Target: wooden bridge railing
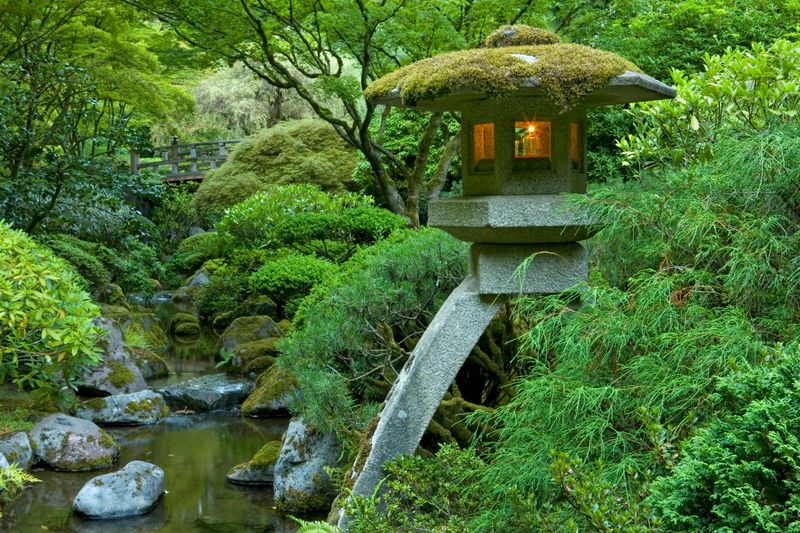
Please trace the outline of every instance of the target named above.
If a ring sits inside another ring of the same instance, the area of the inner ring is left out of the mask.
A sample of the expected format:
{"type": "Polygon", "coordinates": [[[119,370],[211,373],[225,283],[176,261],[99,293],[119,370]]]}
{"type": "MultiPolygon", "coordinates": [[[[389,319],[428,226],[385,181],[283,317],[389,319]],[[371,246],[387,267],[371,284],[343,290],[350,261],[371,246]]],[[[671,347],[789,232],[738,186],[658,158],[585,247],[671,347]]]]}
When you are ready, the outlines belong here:
{"type": "Polygon", "coordinates": [[[160,153],[161,160],[141,162],[138,152],[131,151],[131,173],[135,174],[143,170],[149,169],[162,175],[162,180],[167,182],[202,179],[207,172],[218,167],[227,157],[231,146],[241,141],[238,140],[212,141],[193,143],[179,144],[175,137],[171,145],[153,148],[155,153],[160,153]],[[168,167],[168,173],[164,173],[163,167],[168,167]]]}

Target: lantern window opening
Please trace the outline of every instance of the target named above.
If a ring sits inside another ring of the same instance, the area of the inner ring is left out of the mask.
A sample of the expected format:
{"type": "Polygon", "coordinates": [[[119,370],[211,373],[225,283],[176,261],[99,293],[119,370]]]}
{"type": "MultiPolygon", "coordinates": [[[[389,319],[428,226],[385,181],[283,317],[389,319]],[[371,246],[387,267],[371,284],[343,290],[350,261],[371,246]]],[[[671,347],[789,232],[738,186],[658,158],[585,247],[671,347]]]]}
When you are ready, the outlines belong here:
{"type": "Polygon", "coordinates": [[[551,169],[552,145],[552,126],[550,121],[532,121],[526,120],[514,122],[514,168],[520,170],[547,170],[551,169]]]}
{"type": "Polygon", "coordinates": [[[473,124],[473,143],[472,168],[474,172],[490,172],[494,170],[495,149],[494,144],[494,123],[473,124]]]}

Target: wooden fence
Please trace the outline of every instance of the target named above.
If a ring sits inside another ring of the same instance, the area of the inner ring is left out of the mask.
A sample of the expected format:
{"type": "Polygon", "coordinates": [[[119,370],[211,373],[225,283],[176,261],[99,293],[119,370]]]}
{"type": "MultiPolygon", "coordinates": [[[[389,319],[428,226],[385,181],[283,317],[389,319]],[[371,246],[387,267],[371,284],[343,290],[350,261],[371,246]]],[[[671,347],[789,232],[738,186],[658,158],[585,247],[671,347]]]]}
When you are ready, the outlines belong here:
{"type": "Polygon", "coordinates": [[[207,172],[216,168],[226,160],[230,147],[241,141],[237,140],[214,141],[180,144],[176,137],[171,145],[153,148],[154,153],[160,154],[161,160],[141,162],[138,152],[131,151],[131,173],[136,174],[143,170],[151,170],[161,175],[163,181],[168,182],[190,180],[201,180],[207,172]]]}

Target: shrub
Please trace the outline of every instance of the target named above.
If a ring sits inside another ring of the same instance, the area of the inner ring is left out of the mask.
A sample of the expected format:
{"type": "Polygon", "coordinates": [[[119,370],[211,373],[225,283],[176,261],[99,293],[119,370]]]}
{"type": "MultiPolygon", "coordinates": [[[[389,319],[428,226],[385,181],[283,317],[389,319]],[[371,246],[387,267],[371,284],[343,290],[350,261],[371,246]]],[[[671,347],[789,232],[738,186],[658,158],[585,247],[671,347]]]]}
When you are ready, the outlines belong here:
{"type": "Polygon", "coordinates": [[[436,531],[442,533],[457,533],[469,530],[468,519],[474,513],[476,500],[474,493],[479,476],[484,466],[473,450],[460,450],[456,445],[442,445],[435,457],[403,456],[393,459],[384,465],[386,475],[383,488],[385,492],[381,497],[354,497],[346,506],[351,521],[348,525],[348,531],[355,533],[390,533],[400,531],[436,531]]]}
{"type": "Polygon", "coordinates": [[[349,208],[367,206],[371,205],[371,199],[353,194],[331,195],[322,191],[316,186],[304,184],[277,186],[254,195],[230,208],[217,226],[217,230],[240,247],[250,248],[265,247],[278,248],[281,244],[276,229],[292,218],[312,213],[337,215],[349,208]]]}
{"type": "Polygon", "coordinates": [[[93,291],[102,291],[111,283],[112,277],[109,271],[93,252],[91,244],[71,236],[62,234],[42,237],[40,242],[48,247],[57,255],[72,265],[86,282],[89,289],[93,291]]]}
{"type": "Polygon", "coordinates": [[[426,229],[420,231],[400,230],[387,239],[360,250],[333,275],[321,282],[301,304],[295,316],[295,330],[279,347],[278,363],[296,375],[301,389],[301,401],[294,408],[309,424],[324,430],[363,427],[376,407],[375,401],[382,401],[394,378],[394,369],[399,369],[413,346],[447,295],[464,277],[466,270],[466,246],[438,230],[426,229]]]}
{"type": "Polygon", "coordinates": [[[254,194],[275,185],[298,183],[315,184],[324,190],[338,193],[353,189],[352,176],[357,160],[356,152],[326,123],[318,120],[300,120],[282,123],[249,137],[236,146],[224,164],[206,176],[195,196],[195,204],[201,213],[219,213],[254,194]]]}
{"type": "Polygon", "coordinates": [[[723,415],[684,444],[681,459],[669,475],[654,481],[650,501],[670,531],[733,531],[778,532],[795,530],[800,516],[800,391],[800,352],[796,346],[782,350],[777,357],[775,366],[744,367],[735,374],[721,379],[716,391],[715,400],[723,415]]]}
{"type": "Polygon", "coordinates": [[[305,297],[315,285],[333,275],[337,268],[334,264],[326,260],[310,256],[292,254],[267,263],[249,277],[250,288],[252,292],[270,296],[284,311],[284,316],[292,315],[300,298],[305,297]]]}
{"type": "Polygon", "coordinates": [[[246,275],[233,268],[224,265],[217,268],[210,278],[209,282],[201,286],[198,290],[195,302],[197,309],[201,316],[207,319],[223,313],[233,312],[246,297],[248,293],[248,280],[246,275]]]}
{"type": "Polygon", "coordinates": [[[191,236],[182,241],[178,246],[175,254],[171,256],[167,264],[167,269],[184,275],[188,275],[194,272],[198,269],[207,261],[221,257],[224,253],[225,244],[223,239],[217,232],[206,232],[191,236]]]}
{"type": "Polygon", "coordinates": [[[679,96],[672,100],[634,104],[632,112],[636,121],[636,133],[621,139],[618,144],[628,159],[628,164],[641,169],[659,163],[686,165],[692,162],[709,160],[713,156],[714,143],[721,129],[732,125],[762,130],[776,121],[797,121],[800,104],[800,43],[779,40],[770,46],[754,43],[750,51],[729,48],[724,55],[706,56],[704,72],[688,75],[681,71],[672,71],[672,82],[679,96]]]}
{"type": "Polygon", "coordinates": [[[0,380],[8,379],[19,386],[48,394],[56,395],[75,385],[75,381],[85,368],[100,361],[96,344],[99,332],[91,320],[99,315],[98,309],[83,290],[78,277],[68,265],[22,232],[10,228],[7,224],[0,222],[0,380]]]}

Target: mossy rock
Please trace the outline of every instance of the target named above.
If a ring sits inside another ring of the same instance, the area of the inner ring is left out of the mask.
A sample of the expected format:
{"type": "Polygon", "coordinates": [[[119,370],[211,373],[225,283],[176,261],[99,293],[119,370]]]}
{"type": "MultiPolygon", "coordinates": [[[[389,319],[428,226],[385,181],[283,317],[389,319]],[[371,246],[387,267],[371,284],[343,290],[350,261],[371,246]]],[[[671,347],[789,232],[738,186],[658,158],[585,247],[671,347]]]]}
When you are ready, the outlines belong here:
{"type": "Polygon", "coordinates": [[[293,328],[293,324],[291,320],[283,318],[285,319],[280,320],[278,323],[279,328],[286,334],[292,330],[293,328]]]}
{"type": "Polygon", "coordinates": [[[207,174],[194,196],[195,205],[202,213],[219,213],[252,195],[273,186],[294,183],[312,183],[326,191],[335,192],[353,191],[358,189],[352,178],[358,159],[356,151],[345,142],[328,123],[318,120],[298,120],[283,122],[250,136],[235,147],[223,165],[207,174]]]}
{"type": "Polygon", "coordinates": [[[244,402],[242,406],[242,414],[246,416],[281,416],[289,412],[290,405],[299,393],[297,380],[292,373],[277,366],[273,365],[270,369],[260,375],[256,382],[256,387],[244,402]]]}
{"type": "Polygon", "coordinates": [[[501,34],[491,37],[485,48],[450,52],[424,59],[398,69],[373,82],[363,94],[370,101],[386,98],[396,90],[404,106],[415,106],[419,101],[434,99],[462,92],[474,92],[497,98],[510,95],[524,87],[539,86],[557,109],[568,110],[584,97],[626,71],[640,72],[634,64],[615,54],[580,45],[567,43],[517,45],[518,42],[542,42],[539,38],[545,35],[541,30],[519,26],[512,31],[501,29],[501,34]],[[502,46],[507,42],[512,46],[502,46]]]}
{"type": "Polygon", "coordinates": [[[146,380],[169,376],[169,371],[168,364],[164,358],[149,349],[142,347],[132,347],[130,349],[135,363],[146,380]]]}
{"type": "Polygon", "coordinates": [[[240,317],[233,321],[229,327],[224,331],[220,337],[220,347],[226,350],[236,350],[241,344],[282,336],[283,332],[269,316],[264,315],[260,316],[240,317]]]}
{"type": "Polygon", "coordinates": [[[557,44],[561,42],[560,37],[555,33],[539,28],[523,25],[507,25],[499,28],[486,37],[482,45],[483,47],[492,48],[515,46],[533,46],[540,45],[557,44]]]}
{"type": "Polygon", "coordinates": [[[127,299],[121,287],[117,284],[112,283],[106,287],[101,296],[102,300],[106,303],[113,306],[128,307],[127,299]]]}
{"type": "Polygon", "coordinates": [[[261,448],[250,461],[237,465],[231,469],[227,475],[227,480],[232,483],[246,485],[261,485],[272,484],[274,480],[274,466],[278,459],[282,446],[282,441],[270,441],[261,448]]]}
{"type": "Polygon", "coordinates": [[[54,414],[43,419],[31,430],[30,437],[36,455],[40,460],[56,470],[75,471],[86,471],[110,467],[119,457],[120,449],[109,435],[91,422],[61,414],[54,414]]]}
{"type": "MultiPolygon", "coordinates": [[[[278,353],[276,348],[277,338],[269,338],[260,340],[243,343],[236,348],[230,362],[230,366],[228,372],[232,374],[247,374],[254,371],[253,368],[248,369],[248,366],[258,360],[262,360],[260,366],[267,362],[264,358],[269,358],[273,364],[278,353]]],[[[261,369],[258,373],[268,368],[268,366],[261,369]]]]}
{"type": "Polygon", "coordinates": [[[275,357],[269,356],[261,356],[263,357],[258,357],[250,361],[244,366],[244,375],[256,375],[264,372],[270,369],[274,365],[276,361],[275,357]]]}
{"type": "Polygon", "coordinates": [[[183,312],[179,312],[175,313],[170,321],[170,331],[174,333],[177,326],[184,324],[190,324],[199,325],[199,320],[193,314],[183,312]]]}
{"type": "Polygon", "coordinates": [[[140,333],[145,339],[150,349],[158,351],[162,351],[166,349],[168,342],[167,335],[161,327],[157,318],[152,312],[138,311],[133,311],[125,307],[114,305],[100,304],[101,312],[104,317],[112,319],[121,328],[125,331],[130,330],[140,333]]]}

